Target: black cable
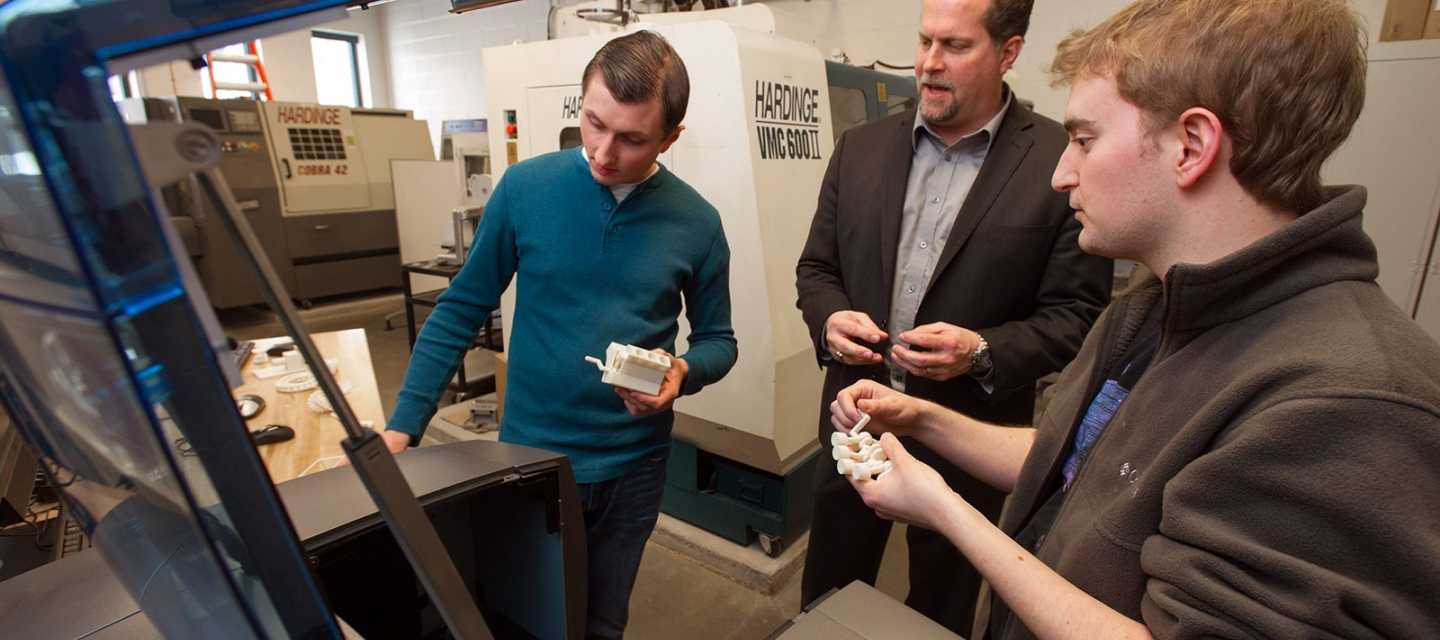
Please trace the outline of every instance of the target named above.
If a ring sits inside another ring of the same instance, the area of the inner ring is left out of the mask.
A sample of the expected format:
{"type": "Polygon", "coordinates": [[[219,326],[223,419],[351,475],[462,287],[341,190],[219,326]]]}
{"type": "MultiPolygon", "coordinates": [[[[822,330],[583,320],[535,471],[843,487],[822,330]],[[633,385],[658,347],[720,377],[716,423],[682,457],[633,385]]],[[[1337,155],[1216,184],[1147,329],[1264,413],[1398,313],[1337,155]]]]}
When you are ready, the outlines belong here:
{"type": "Polygon", "coordinates": [[[11,526],[16,526],[20,524],[27,524],[36,530],[35,533],[17,533],[0,530],[0,537],[21,537],[33,535],[37,535],[45,530],[39,527],[35,521],[39,517],[33,510],[38,501],[37,497],[32,493],[28,502],[26,516],[22,517],[22,521],[11,526]]]}
{"type": "Polygon", "coordinates": [[[62,523],[65,516],[59,504],[47,509],[46,513],[54,511],[54,515],[47,518],[39,534],[37,534],[34,540],[34,546],[39,550],[48,552],[54,549],[55,545],[63,542],[64,534],[64,527],[61,523],[61,529],[56,535],[54,540],[49,545],[42,545],[40,542],[44,533],[48,531],[51,522],[62,523]]]}
{"type": "Polygon", "coordinates": [[[67,471],[56,461],[42,457],[39,462],[46,467],[49,477],[53,479],[52,488],[58,491],[61,488],[68,487],[81,478],[77,472],[71,471],[71,477],[67,480],[62,482],[58,480],[61,471],[67,471]]]}
{"type": "Polygon", "coordinates": [[[33,537],[36,549],[43,551],[48,551],[53,549],[53,544],[49,545],[44,545],[40,544],[40,539],[48,530],[49,522],[55,518],[47,518],[43,524],[39,523],[38,519],[41,514],[56,510],[59,507],[52,507],[43,512],[37,513],[27,507],[27,515],[23,523],[29,525],[35,531],[31,532],[8,532],[0,533],[0,538],[13,537],[33,537]]]}
{"type": "Polygon", "coordinates": [[[877,60],[864,67],[867,68],[874,69],[877,65],[892,69],[909,70],[914,68],[913,64],[910,65],[900,66],[890,64],[877,59],[877,60]]]}
{"type": "MultiPolygon", "coordinates": [[[[55,518],[47,519],[44,527],[41,528],[39,533],[35,535],[33,543],[36,549],[47,552],[51,551],[54,549],[56,542],[53,542],[47,545],[40,543],[41,538],[48,529],[49,521],[59,518],[58,514],[55,518]]],[[[57,535],[57,541],[61,536],[57,535]]]]}

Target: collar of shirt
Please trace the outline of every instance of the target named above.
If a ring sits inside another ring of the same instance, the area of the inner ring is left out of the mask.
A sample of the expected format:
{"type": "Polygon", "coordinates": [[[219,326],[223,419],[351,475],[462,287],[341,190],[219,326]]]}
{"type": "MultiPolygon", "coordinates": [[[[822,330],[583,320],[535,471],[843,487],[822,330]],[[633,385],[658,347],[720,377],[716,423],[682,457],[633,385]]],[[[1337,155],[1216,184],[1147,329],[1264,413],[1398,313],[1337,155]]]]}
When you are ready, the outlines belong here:
{"type": "MultiPolygon", "coordinates": [[[[636,183],[623,183],[609,186],[613,196],[617,203],[621,202],[641,184],[657,173],[659,168],[658,163],[652,163],[650,170],[642,180],[636,183]]],[[[589,162],[588,154],[582,144],[579,148],[583,158],[585,158],[587,166],[589,162]]]]}
{"type": "MultiPolygon", "coordinates": [[[[984,131],[985,135],[983,149],[979,149],[982,155],[988,155],[988,151],[998,133],[998,129],[1013,99],[1013,94],[1007,86],[1002,86],[1004,100],[998,112],[983,126],[975,132],[961,137],[954,145],[949,145],[951,149],[966,145],[974,144],[978,136],[984,131]]],[[[912,151],[917,151],[922,137],[927,137],[942,149],[946,149],[942,139],[924,118],[921,112],[917,109],[913,126],[912,145],[912,151]]]]}

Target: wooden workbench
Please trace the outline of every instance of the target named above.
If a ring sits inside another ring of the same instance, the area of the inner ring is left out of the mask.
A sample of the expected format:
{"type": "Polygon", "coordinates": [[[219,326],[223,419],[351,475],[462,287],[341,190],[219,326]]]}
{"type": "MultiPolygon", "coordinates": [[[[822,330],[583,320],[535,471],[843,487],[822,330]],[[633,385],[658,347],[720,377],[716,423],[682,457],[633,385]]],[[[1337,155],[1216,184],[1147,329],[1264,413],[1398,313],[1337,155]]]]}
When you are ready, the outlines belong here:
{"type": "MultiPolygon", "coordinates": [[[[249,393],[265,399],[265,408],[246,423],[253,432],[271,424],[283,424],[295,429],[295,439],[257,448],[274,482],[279,483],[333,466],[344,453],[340,443],[347,437],[334,413],[316,414],[308,407],[307,400],[318,388],[296,393],[282,393],[276,390],[275,382],[284,376],[259,379],[251,373],[256,367],[253,354],[242,368],[243,383],[233,391],[236,398],[249,393]]],[[[343,386],[348,381],[351,386],[346,398],[359,421],[372,421],[376,430],[383,429],[385,422],[364,328],[312,334],[312,339],[322,356],[341,360],[334,378],[343,386]]],[[[291,341],[288,337],[255,340],[254,354],[261,353],[277,343],[291,341]]],[[[265,367],[282,363],[283,359],[273,359],[265,367]]]]}

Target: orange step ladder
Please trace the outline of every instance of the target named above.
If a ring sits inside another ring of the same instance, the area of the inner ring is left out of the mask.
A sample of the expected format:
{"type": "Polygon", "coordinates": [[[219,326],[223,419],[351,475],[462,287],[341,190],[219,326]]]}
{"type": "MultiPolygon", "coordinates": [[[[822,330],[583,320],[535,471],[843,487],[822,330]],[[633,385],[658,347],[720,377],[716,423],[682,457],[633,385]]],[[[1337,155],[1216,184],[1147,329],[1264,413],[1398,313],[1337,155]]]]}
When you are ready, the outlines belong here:
{"type": "Polygon", "coordinates": [[[215,98],[218,91],[227,90],[250,92],[256,99],[273,100],[273,98],[259,52],[258,40],[245,43],[246,53],[238,54],[212,51],[206,54],[207,70],[209,74],[211,93],[211,98],[215,98]],[[258,82],[217,82],[215,78],[214,66],[217,62],[244,64],[254,69],[258,82]]]}

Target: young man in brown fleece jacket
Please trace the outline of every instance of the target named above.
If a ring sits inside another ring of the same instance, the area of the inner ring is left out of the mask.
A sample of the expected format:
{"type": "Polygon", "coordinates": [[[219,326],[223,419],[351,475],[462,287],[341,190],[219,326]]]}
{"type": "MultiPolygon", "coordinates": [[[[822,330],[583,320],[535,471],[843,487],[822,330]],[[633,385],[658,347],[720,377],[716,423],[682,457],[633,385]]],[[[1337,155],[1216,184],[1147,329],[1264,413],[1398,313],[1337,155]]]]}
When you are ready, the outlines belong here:
{"type": "Polygon", "coordinates": [[[994,591],[974,637],[1440,637],[1440,348],[1378,289],[1375,247],[1361,229],[1363,187],[1322,188],[1319,167],[1347,136],[1364,102],[1365,35],[1345,0],[1141,0],[1089,32],[1077,32],[1062,43],[1051,73],[1072,89],[1064,123],[1072,139],[1052,178],[1085,227],[1078,241],[1087,252],[1140,261],[1151,272],[1109,307],[1057,384],[1036,429],[998,428],[865,381],[843,390],[832,406],[835,427],[848,430],[866,412],[896,468],[880,480],[852,483],[877,513],[944,533],[989,581],[994,591]],[[1013,494],[1000,528],[995,528],[890,435],[911,435],[977,477],[1013,494]]]}

